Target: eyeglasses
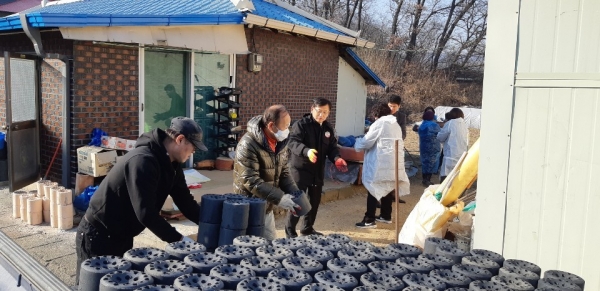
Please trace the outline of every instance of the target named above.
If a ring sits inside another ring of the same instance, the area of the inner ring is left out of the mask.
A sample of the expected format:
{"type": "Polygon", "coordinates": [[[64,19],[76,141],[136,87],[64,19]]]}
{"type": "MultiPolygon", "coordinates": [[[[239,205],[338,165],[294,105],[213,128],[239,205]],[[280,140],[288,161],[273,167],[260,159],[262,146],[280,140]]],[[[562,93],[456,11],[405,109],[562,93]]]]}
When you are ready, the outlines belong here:
{"type": "Polygon", "coordinates": [[[330,112],[328,111],[323,111],[319,109],[314,109],[318,117],[320,115],[326,116],[329,115],[330,112]]]}

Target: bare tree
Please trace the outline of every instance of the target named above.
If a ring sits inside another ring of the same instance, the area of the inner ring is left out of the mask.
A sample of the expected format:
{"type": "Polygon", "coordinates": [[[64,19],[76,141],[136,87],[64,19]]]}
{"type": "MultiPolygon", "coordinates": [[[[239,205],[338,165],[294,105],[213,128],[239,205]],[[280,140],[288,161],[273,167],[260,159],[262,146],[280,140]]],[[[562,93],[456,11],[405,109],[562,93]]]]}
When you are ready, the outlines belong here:
{"type": "Polygon", "coordinates": [[[410,26],[409,40],[408,45],[406,49],[406,54],[404,60],[406,63],[410,63],[415,55],[415,51],[417,42],[417,37],[419,33],[420,23],[421,16],[423,11],[426,0],[416,0],[414,7],[412,22],[410,26]]]}
{"type": "Polygon", "coordinates": [[[464,17],[467,13],[475,4],[476,0],[452,0],[446,21],[445,25],[439,37],[439,40],[436,45],[432,65],[432,70],[436,70],[438,66],[440,57],[447,44],[451,37],[455,29],[459,23],[464,17]],[[457,7],[459,7],[458,13],[455,13],[457,7]]]}
{"type": "Polygon", "coordinates": [[[393,36],[397,34],[398,30],[398,24],[400,13],[402,9],[404,1],[405,0],[393,0],[392,2],[396,4],[396,6],[394,10],[393,11],[392,21],[391,34],[393,36]]]}

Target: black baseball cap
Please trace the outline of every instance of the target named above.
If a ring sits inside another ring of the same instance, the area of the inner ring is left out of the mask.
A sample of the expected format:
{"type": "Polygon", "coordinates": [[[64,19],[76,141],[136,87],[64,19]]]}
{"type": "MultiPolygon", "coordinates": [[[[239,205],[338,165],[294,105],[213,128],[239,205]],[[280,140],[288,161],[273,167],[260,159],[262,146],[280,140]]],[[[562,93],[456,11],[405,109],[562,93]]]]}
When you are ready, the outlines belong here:
{"type": "Polygon", "coordinates": [[[175,117],[171,120],[171,124],[170,128],[185,136],[197,149],[204,151],[209,151],[202,141],[203,137],[203,131],[201,127],[192,119],[187,117],[175,117]]]}

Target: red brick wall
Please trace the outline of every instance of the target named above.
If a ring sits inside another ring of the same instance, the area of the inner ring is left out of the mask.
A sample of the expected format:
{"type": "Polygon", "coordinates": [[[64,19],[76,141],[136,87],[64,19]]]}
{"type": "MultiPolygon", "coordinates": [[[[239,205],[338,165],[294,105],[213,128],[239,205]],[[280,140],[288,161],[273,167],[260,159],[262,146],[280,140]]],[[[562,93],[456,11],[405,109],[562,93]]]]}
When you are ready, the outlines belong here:
{"type": "MultiPolygon", "coordinates": [[[[64,87],[67,69],[67,64],[61,60],[55,59],[45,59],[41,64],[41,99],[41,116],[40,129],[41,133],[40,144],[41,166],[43,176],[46,173],[63,133],[63,123],[64,93],[64,87]]],[[[60,183],[62,176],[62,150],[59,149],[48,175],[48,179],[59,182],[60,183]]]]}
{"type": "MultiPolygon", "coordinates": [[[[124,47],[94,44],[90,42],[63,40],[59,32],[42,33],[45,52],[72,56],[73,61],[71,86],[72,98],[69,105],[71,109],[71,165],[73,185],[77,168],[76,149],[89,143],[91,130],[97,126],[111,135],[135,140],[139,134],[138,49],[133,47],[124,47]]],[[[261,73],[247,72],[247,55],[237,55],[236,86],[243,90],[240,114],[243,124],[253,116],[262,114],[265,108],[274,104],[284,104],[290,112],[293,120],[297,120],[305,113],[309,112],[310,100],[316,97],[328,98],[334,104],[329,122],[334,122],[337,92],[338,63],[339,53],[335,44],[328,42],[255,28],[246,30],[248,45],[252,51],[263,55],[264,61],[261,73]]],[[[48,60],[42,66],[42,134],[42,171],[46,170],[62,132],[62,96],[56,92],[61,92],[60,68],[66,64],[56,60],[48,60]]],[[[33,46],[24,34],[0,36],[0,50],[19,51],[33,51],[33,46]]],[[[60,152],[51,170],[52,175],[60,175],[60,152]]],[[[0,83],[0,123],[4,112],[4,94],[0,83]]],[[[3,77],[3,66],[0,66],[0,82],[3,77]]]]}
{"type": "Polygon", "coordinates": [[[246,28],[246,35],[250,51],[261,54],[264,59],[261,71],[256,73],[247,71],[247,55],[238,55],[236,61],[236,87],[242,90],[240,114],[241,123],[245,124],[251,117],[262,114],[267,107],[274,104],[283,104],[290,112],[292,120],[297,120],[310,110],[311,100],[316,97],[324,97],[331,101],[333,105],[329,120],[334,125],[337,94],[337,84],[339,60],[339,51],[334,43],[280,33],[258,28],[250,29],[246,28]]]}
{"type": "Polygon", "coordinates": [[[71,168],[77,171],[76,148],[90,143],[90,134],[93,128],[100,128],[110,135],[127,139],[137,139],[139,126],[138,57],[138,48],[122,47],[110,45],[98,45],[91,42],[75,42],[73,53],[74,60],[73,85],[73,97],[71,106],[72,116],[72,153],[71,168]]]}
{"type": "MultiPolygon", "coordinates": [[[[40,125],[40,163],[43,176],[47,170],[59,140],[62,135],[63,88],[63,75],[67,69],[66,65],[62,60],[47,59],[40,64],[41,74],[41,91],[42,97],[40,107],[40,112],[41,118],[40,125]]],[[[4,67],[3,52],[8,51],[14,53],[35,52],[31,40],[23,33],[18,34],[0,35],[0,52],[2,52],[2,58],[0,61],[0,124],[6,124],[5,92],[4,87],[4,67]]],[[[69,57],[72,55],[73,41],[63,39],[59,31],[44,31],[41,35],[44,52],[58,54],[69,57]]],[[[59,150],[48,177],[54,181],[60,182],[62,174],[62,152],[59,150]]]]}

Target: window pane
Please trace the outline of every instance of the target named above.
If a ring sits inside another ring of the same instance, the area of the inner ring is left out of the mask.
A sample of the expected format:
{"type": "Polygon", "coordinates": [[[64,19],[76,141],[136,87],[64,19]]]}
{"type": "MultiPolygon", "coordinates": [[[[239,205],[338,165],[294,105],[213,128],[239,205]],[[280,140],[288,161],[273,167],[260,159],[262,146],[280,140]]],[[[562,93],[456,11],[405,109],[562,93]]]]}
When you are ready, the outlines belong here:
{"type": "Polygon", "coordinates": [[[173,117],[180,116],[187,116],[186,105],[186,99],[187,94],[186,85],[186,54],[182,52],[171,52],[153,51],[145,50],[145,78],[144,131],[146,132],[156,128],[166,129],[170,126],[170,122],[173,117]]]}
{"type": "Polygon", "coordinates": [[[194,63],[194,118],[204,131],[204,143],[209,148],[209,152],[196,151],[194,155],[194,162],[210,159],[215,159],[216,157],[214,150],[217,144],[214,138],[217,129],[214,125],[215,118],[212,109],[218,102],[211,101],[219,87],[230,87],[230,60],[229,55],[214,54],[196,53],[194,63]]]}

